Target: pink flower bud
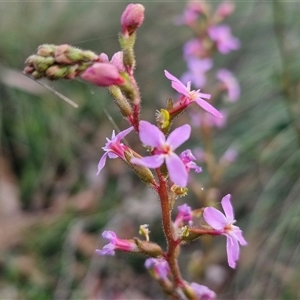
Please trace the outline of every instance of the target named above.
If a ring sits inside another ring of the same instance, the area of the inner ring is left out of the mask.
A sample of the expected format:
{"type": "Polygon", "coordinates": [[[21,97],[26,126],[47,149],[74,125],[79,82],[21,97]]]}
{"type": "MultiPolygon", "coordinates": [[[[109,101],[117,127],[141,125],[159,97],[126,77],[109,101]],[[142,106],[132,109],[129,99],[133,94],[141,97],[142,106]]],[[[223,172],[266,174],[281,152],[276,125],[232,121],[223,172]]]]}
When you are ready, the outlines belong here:
{"type": "Polygon", "coordinates": [[[126,8],[121,17],[121,21],[122,29],[123,33],[127,33],[131,36],[136,30],[136,29],[142,25],[144,18],[144,11],[145,9],[143,5],[139,4],[129,4],[126,8]]]}
{"type": "Polygon", "coordinates": [[[223,19],[231,15],[233,12],[235,8],[235,7],[234,3],[227,1],[223,2],[218,6],[218,7],[216,11],[216,16],[217,16],[223,19]]]}
{"type": "Polygon", "coordinates": [[[95,63],[89,68],[81,75],[82,79],[83,79],[92,83],[99,86],[106,87],[113,85],[120,85],[124,83],[124,81],[119,72],[117,68],[113,65],[109,63],[95,63]]]}

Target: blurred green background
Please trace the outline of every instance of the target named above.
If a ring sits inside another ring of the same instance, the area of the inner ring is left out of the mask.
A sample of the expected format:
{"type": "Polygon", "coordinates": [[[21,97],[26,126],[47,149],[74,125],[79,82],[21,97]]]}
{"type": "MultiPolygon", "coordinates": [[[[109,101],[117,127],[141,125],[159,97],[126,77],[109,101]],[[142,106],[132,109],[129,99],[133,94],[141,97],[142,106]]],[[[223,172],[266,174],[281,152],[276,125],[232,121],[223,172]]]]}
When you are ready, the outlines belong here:
{"type": "MultiPolygon", "coordinates": [[[[116,230],[121,237],[136,236],[140,224],[149,223],[155,242],[163,241],[159,218],[160,209],[154,193],[150,191],[119,160],[109,160],[105,169],[99,177],[95,175],[106,137],[111,135],[112,129],[124,129],[128,125],[121,118],[107,91],[79,81],[45,82],[78,104],[79,108],[75,109],[62,101],[55,95],[22,74],[25,59],[42,43],[62,44],[66,43],[99,53],[104,52],[110,56],[118,50],[119,17],[129,1],[10,1],[0,3],[0,274],[0,299],[164,299],[162,293],[143,268],[144,257],[120,254],[113,258],[95,257],[94,249],[104,246],[99,234],[105,229],[116,230]]],[[[300,149],[300,56],[300,35],[299,2],[271,1],[236,1],[236,11],[227,21],[232,27],[233,34],[241,40],[241,49],[226,56],[216,55],[215,66],[232,70],[240,81],[242,93],[240,101],[230,107],[228,126],[215,134],[216,155],[220,155],[231,145],[238,145],[239,153],[238,159],[226,172],[220,188],[223,194],[232,193],[238,224],[244,231],[250,246],[242,248],[242,256],[237,271],[230,270],[226,264],[225,240],[216,240],[210,254],[210,262],[203,269],[201,258],[203,246],[199,241],[183,248],[181,262],[185,278],[190,281],[203,282],[218,292],[220,299],[300,299],[300,261],[300,149]]],[[[194,35],[186,28],[174,26],[174,18],[182,13],[186,1],[140,1],[146,8],[145,22],[139,30],[136,45],[137,70],[136,75],[142,94],[144,108],[142,117],[153,122],[155,110],[162,107],[168,97],[174,94],[163,73],[165,68],[177,77],[185,71],[185,65],[182,56],[182,45],[194,35]]],[[[198,200],[191,194],[187,199],[194,209],[198,200]]],[[[203,183],[207,180],[204,173],[193,177],[203,183]]],[[[127,141],[134,147],[137,140],[133,133],[127,141]]],[[[202,143],[194,139],[191,145],[197,146],[202,143]]],[[[219,1],[210,1],[214,8],[219,1]]]]}

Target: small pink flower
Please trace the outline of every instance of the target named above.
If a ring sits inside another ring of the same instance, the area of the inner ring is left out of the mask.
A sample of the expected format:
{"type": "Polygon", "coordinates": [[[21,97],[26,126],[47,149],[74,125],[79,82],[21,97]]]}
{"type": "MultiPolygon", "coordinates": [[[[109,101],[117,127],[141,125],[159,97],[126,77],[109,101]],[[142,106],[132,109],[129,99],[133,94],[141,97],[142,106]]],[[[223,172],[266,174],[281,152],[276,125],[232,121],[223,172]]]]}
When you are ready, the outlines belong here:
{"type": "Polygon", "coordinates": [[[190,82],[197,88],[201,88],[205,85],[206,81],[206,72],[207,72],[212,68],[213,64],[213,63],[212,59],[208,58],[202,59],[195,58],[191,58],[187,60],[188,71],[183,74],[180,80],[184,83],[190,82]]]}
{"type": "Polygon", "coordinates": [[[191,58],[194,58],[201,57],[203,53],[204,55],[205,50],[203,46],[203,44],[199,39],[195,38],[186,42],[183,47],[183,58],[187,60],[191,58]]]}
{"type": "Polygon", "coordinates": [[[236,37],[232,36],[230,27],[227,25],[219,25],[217,26],[212,26],[208,28],[208,33],[211,39],[216,42],[217,47],[219,51],[223,54],[227,54],[233,50],[236,50],[240,48],[240,43],[238,39],[236,37]]]}
{"type": "Polygon", "coordinates": [[[225,69],[220,69],[217,73],[217,79],[218,79],[223,83],[224,87],[228,92],[228,100],[232,102],[236,102],[239,99],[240,95],[240,88],[239,84],[237,80],[231,72],[225,69]]]}
{"type": "Polygon", "coordinates": [[[137,246],[134,241],[123,239],[118,238],[115,232],[111,231],[105,231],[101,234],[103,238],[109,239],[110,243],[104,246],[102,250],[98,249],[96,249],[96,253],[100,255],[113,255],[115,254],[115,250],[121,250],[127,252],[140,252],[139,248],[137,246]]]}
{"type": "Polygon", "coordinates": [[[143,5],[139,4],[129,4],[126,8],[121,17],[121,23],[123,31],[123,33],[127,33],[126,32],[130,35],[136,31],[142,24],[144,20],[144,11],[145,9],[143,5]]]}
{"type": "Polygon", "coordinates": [[[228,112],[221,108],[220,113],[222,114],[222,118],[216,118],[212,115],[203,113],[203,111],[197,112],[192,111],[190,112],[189,113],[191,120],[191,125],[195,127],[210,126],[208,127],[224,128],[227,122],[228,112]]]}
{"type": "Polygon", "coordinates": [[[212,300],[216,299],[216,295],[215,292],[214,292],[207,287],[206,286],[195,283],[191,283],[190,286],[194,291],[196,294],[198,298],[196,299],[203,300],[212,300]]]}
{"type": "Polygon", "coordinates": [[[191,82],[188,82],[186,87],[178,78],[177,78],[165,70],[165,75],[172,83],[172,87],[179,93],[183,95],[183,101],[185,101],[186,106],[187,106],[193,102],[196,102],[201,108],[217,117],[221,118],[223,116],[215,108],[206,101],[201,98],[208,99],[210,99],[211,96],[208,94],[200,93],[200,90],[191,90],[191,82]]]}
{"type": "Polygon", "coordinates": [[[106,138],[107,142],[103,148],[102,148],[105,152],[101,158],[98,165],[98,170],[97,174],[98,176],[104,166],[105,165],[107,156],[112,159],[119,157],[124,160],[125,160],[124,152],[128,147],[124,145],[124,144],[120,142],[121,140],[122,139],[134,129],[134,127],[131,127],[127,129],[123,131],[122,131],[116,135],[115,136],[115,131],[113,131],[111,139],[106,138]]]}
{"type": "Polygon", "coordinates": [[[196,159],[192,153],[190,149],[188,149],[184,151],[180,154],[180,157],[184,164],[188,173],[192,169],[194,169],[196,173],[198,173],[202,172],[202,171],[201,167],[197,166],[195,162],[193,161],[196,160],[196,159]]]}
{"type": "Polygon", "coordinates": [[[98,86],[107,87],[113,85],[122,85],[124,82],[124,80],[120,74],[119,71],[116,66],[113,65],[109,63],[94,63],[93,65],[86,70],[85,70],[81,76],[84,80],[92,83],[98,86]]]}
{"type": "Polygon", "coordinates": [[[166,260],[163,259],[149,258],[145,261],[145,267],[149,270],[153,270],[157,278],[163,280],[167,279],[167,277],[170,272],[170,268],[166,260]]]}
{"type": "Polygon", "coordinates": [[[150,146],[154,148],[153,155],[141,158],[132,158],[131,163],[140,165],[151,168],[157,168],[161,166],[165,160],[167,168],[169,172],[170,179],[177,185],[184,187],[186,186],[188,177],[188,173],[185,166],[183,162],[178,155],[173,152],[182,144],[189,139],[191,131],[191,127],[187,124],[177,128],[166,138],[159,128],[146,121],[140,121],[139,128],[139,137],[143,144],[150,146]]]}
{"type": "Polygon", "coordinates": [[[187,223],[190,225],[192,225],[192,219],[193,219],[191,207],[186,204],[182,204],[184,205],[178,206],[178,214],[174,222],[174,226],[177,228],[181,227],[182,226],[186,223],[187,223]]]}
{"type": "Polygon", "coordinates": [[[233,208],[230,201],[231,195],[229,194],[222,198],[221,204],[224,211],[225,215],[218,210],[212,207],[206,207],[203,213],[203,217],[207,224],[217,231],[218,234],[226,235],[227,239],[227,253],[228,263],[231,268],[236,268],[236,262],[239,258],[239,253],[240,251],[239,244],[243,246],[247,245],[246,241],[242,235],[241,229],[233,224],[235,223],[234,216],[233,208]]]}

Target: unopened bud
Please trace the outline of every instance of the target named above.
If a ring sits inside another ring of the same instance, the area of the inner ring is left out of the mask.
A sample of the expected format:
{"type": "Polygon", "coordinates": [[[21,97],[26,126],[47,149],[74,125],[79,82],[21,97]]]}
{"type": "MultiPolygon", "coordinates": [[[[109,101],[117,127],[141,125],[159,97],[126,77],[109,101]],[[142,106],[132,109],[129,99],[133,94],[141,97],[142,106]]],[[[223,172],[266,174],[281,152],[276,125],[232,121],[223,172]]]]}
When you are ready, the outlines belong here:
{"type": "Polygon", "coordinates": [[[132,108],[128,101],[124,96],[121,91],[119,87],[115,86],[110,86],[109,88],[109,92],[110,92],[119,108],[122,115],[127,118],[127,117],[131,117],[133,114],[132,108]]]}
{"type": "Polygon", "coordinates": [[[113,65],[109,63],[95,63],[89,68],[81,75],[82,79],[90,82],[98,86],[107,87],[113,85],[121,85],[125,82],[124,81],[117,68],[113,65]]]}
{"type": "Polygon", "coordinates": [[[63,44],[58,46],[55,51],[55,61],[62,64],[71,64],[72,62],[72,60],[71,59],[67,57],[67,52],[68,50],[71,46],[67,44],[63,44]]]}
{"type": "Polygon", "coordinates": [[[55,65],[48,68],[45,73],[47,78],[52,80],[61,79],[59,78],[64,78],[68,71],[67,67],[61,67],[57,65],[55,65]]]}
{"type": "Polygon", "coordinates": [[[56,48],[57,47],[56,45],[48,44],[44,44],[40,46],[39,46],[37,51],[37,55],[45,57],[53,56],[56,48]]]}
{"type": "Polygon", "coordinates": [[[158,244],[150,242],[144,241],[142,241],[136,238],[134,238],[134,240],[138,248],[143,252],[148,255],[152,257],[157,257],[161,256],[163,252],[161,248],[158,244]]]}
{"type": "Polygon", "coordinates": [[[132,152],[128,150],[124,152],[124,153],[127,163],[131,166],[134,171],[139,177],[141,180],[152,187],[156,186],[155,185],[155,179],[152,173],[149,168],[139,165],[131,163],[131,159],[134,157],[138,157],[136,156],[138,155],[134,156],[132,152]]]}
{"type": "Polygon", "coordinates": [[[127,33],[131,35],[142,25],[144,18],[144,11],[145,9],[143,5],[139,4],[129,4],[126,8],[121,17],[121,21],[122,29],[123,33],[127,33]]]}

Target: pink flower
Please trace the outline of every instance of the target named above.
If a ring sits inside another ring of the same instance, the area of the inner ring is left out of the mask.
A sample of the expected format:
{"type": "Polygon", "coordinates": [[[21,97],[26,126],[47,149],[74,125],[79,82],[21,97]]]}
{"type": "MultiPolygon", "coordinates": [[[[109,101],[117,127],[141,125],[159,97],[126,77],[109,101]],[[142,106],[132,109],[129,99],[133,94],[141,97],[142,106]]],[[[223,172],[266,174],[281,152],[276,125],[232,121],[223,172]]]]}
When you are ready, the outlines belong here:
{"type": "Polygon", "coordinates": [[[246,241],[242,235],[241,229],[233,224],[235,223],[234,216],[233,208],[230,201],[231,195],[229,194],[222,198],[221,204],[224,211],[225,215],[218,210],[212,207],[207,207],[204,209],[203,216],[205,221],[209,225],[214,229],[220,234],[227,236],[227,253],[228,263],[231,268],[236,268],[236,262],[239,258],[239,254],[240,250],[239,248],[239,244],[243,246],[247,245],[246,241]]]}
{"type": "Polygon", "coordinates": [[[213,300],[217,297],[216,296],[215,292],[214,292],[207,287],[206,286],[195,283],[191,283],[190,286],[194,291],[196,294],[198,298],[196,299],[203,300],[213,300]]]}
{"type": "Polygon", "coordinates": [[[223,54],[227,54],[233,50],[236,50],[240,48],[240,43],[238,39],[236,37],[232,36],[230,27],[227,25],[219,25],[217,26],[212,26],[208,28],[208,33],[211,39],[216,42],[217,47],[219,51],[223,54]]]}
{"type": "Polygon", "coordinates": [[[113,85],[122,85],[124,82],[124,80],[120,74],[118,69],[117,68],[117,67],[112,64],[108,63],[94,63],[93,65],[86,70],[85,70],[81,76],[84,80],[92,83],[98,86],[107,87],[113,85]]]}
{"type": "Polygon", "coordinates": [[[220,113],[222,114],[222,118],[216,118],[212,115],[203,113],[203,111],[197,112],[193,111],[189,112],[189,113],[191,120],[191,125],[195,127],[200,127],[204,126],[220,128],[226,127],[225,126],[227,122],[228,112],[221,108],[220,113]]]}
{"type": "Polygon", "coordinates": [[[192,223],[192,217],[193,219],[191,207],[186,204],[182,204],[184,205],[178,206],[178,214],[174,222],[174,226],[177,228],[181,227],[182,226],[187,222],[190,226],[192,223]]]}
{"type": "Polygon", "coordinates": [[[170,269],[168,264],[166,260],[163,259],[149,258],[145,261],[145,267],[150,270],[153,270],[157,278],[163,280],[167,279],[168,274],[170,273],[170,269]]]}
{"type": "Polygon", "coordinates": [[[188,149],[184,151],[180,154],[180,157],[184,164],[188,173],[190,171],[190,169],[194,169],[196,173],[198,173],[202,172],[202,171],[201,167],[197,166],[195,162],[192,161],[196,160],[196,159],[192,153],[190,149],[188,149]]]}
{"type": "Polygon", "coordinates": [[[201,98],[207,99],[211,99],[209,94],[200,93],[200,90],[191,90],[191,82],[188,82],[186,87],[178,78],[177,78],[165,70],[165,75],[172,83],[172,87],[179,93],[183,95],[183,101],[184,101],[186,106],[187,106],[193,102],[196,102],[201,108],[217,117],[221,118],[222,116],[215,108],[206,101],[201,98]]]}
{"type": "Polygon", "coordinates": [[[96,249],[96,253],[100,255],[113,255],[115,254],[115,250],[121,250],[127,252],[140,252],[139,248],[137,246],[134,241],[123,239],[118,238],[115,232],[111,231],[105,231],[101,234],[103,238],[109,239],[110,243],[104,246],[102,250],[96,249]]]}
{"type": "Polygon", "coordinates": [[[128,148],[122,143],[120,143],[121,140],[135,128],[131,127],[127,129],[123,131],[122,131],[116,135],[114,130],[112,134],[111,140],[107,138],[107,142],[103,148],[102,148],[105,152],[101,158],[98,164],[98,170],[97,174],[98,176],[104,166],[105,165],[107,156],[112,159],[119,157],[124,160],[125,160],[124,151],[128,148]]]}
{"type": "Polygon", "coordinates": [[[225,69],[220,69],[217,73],[217,79],[218,79],[223,83],[224,87],[228,92],[228,100],[232,102],[236,102],[239,99],[240,95],[240,87],[238,82],[231,72],[225,69]]]}
{"type": "Polygon", "coordinates": [[[191,58],[187,61],[188,71],[183,74],[181,78],[183,83],[191,82],[196,88],[201,88],[205,85],[206,81],[206,77],[205,73],[211,69],[213,65],[213,63],[211,59],[210,58],[200,59],[195,58],[191,58]]]}
{"type": "Polygon", "coordinates": [[[164,135],[157,127],[146,121],[140,121],[139,128],[139,137],[143,144],[150,146],[154,148],[153,155],[141,158],[132,158],[131,163],[140,165],[151,168],[157,168],[161,166],[165,160],[167,168],[169,172],[170,179],[177,185],[184,187],[186,186],[188,177],[188,173],[184,164],[180,157],[174,153],[174,150],[178,148],[182,144],[189,139],[191,131],[191,127],[187,124],[177,128],[166,138],[164,135]]]}
{"type": "Polygon", "coordinates": [[[205,51],[202,41],[196,38],[195,38],[186,42],[183,47],[183,53],[184,59],[188,60],[189,59],[193,57],[196,58],[201,56],[205,51]]]}

